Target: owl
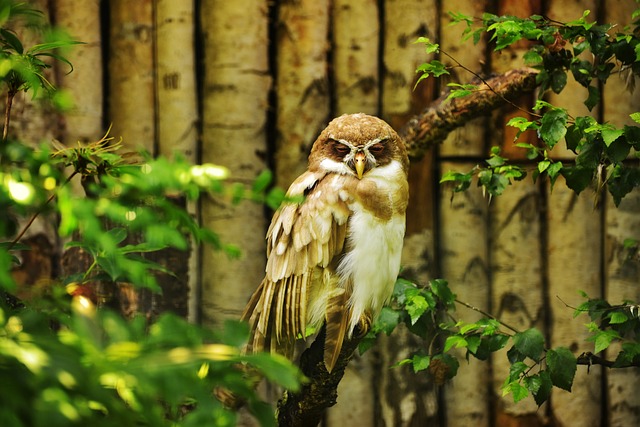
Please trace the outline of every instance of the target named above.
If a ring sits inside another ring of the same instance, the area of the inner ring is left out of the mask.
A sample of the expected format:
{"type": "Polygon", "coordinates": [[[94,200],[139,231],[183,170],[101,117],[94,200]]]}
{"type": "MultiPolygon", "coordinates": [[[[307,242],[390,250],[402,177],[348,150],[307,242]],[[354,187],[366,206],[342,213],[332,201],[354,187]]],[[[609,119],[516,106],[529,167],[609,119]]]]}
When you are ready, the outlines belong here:
{"type": "Polygon", "coordinates": [[[405,216],[408,200],[407,176],[409,163],[405,147],[400,137],[387,123],[376,117],[360,113],[340,116],[329,123],[314,143],[308,161],[308,169],[290,185],[287,194],[289,201],[284,203],[274,215],[267,233],[267,261],[265,277],[248,302],[242,317],[251,326],[247,352],[271,351],[292,357],[294,340],[304,338],[308,327],[319,328],[326,322],[324,361],[329,373],[334,368],[344,339],[356,333],[366,333],[370,325],[390,298],[398,274],[405,230],[405,216]]]}

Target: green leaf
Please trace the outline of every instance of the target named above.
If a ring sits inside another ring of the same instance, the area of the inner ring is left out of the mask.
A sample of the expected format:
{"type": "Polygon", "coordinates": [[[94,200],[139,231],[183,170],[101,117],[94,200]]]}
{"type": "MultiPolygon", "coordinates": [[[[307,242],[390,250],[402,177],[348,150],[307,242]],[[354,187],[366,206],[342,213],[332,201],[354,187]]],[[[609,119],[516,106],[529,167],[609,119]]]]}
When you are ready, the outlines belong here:
{"type": "Polygon", "coordinates": [[[561,173],[564,177],[566,181],[567,186],[577,194],[578,194],[586,188],[588,187],[592,180],[593,176],[593,170],[586,168],[575,166],[568,166],[562,168],[561,173]]]}
{"type": "Polygon", "coordinates": [[[565,136],[567,131],[566,127],[568,116],[566,110],[557,108],[554,108],[544,114],[541,120],[541,125],[539,131],[541,137],[549,148],[553,148],[558,141],[565,136]]]}
{"type": "Polygon", "coordinates": [[[516,403],[527,397],[529,394],[528,390],[518,382],[514,382],[510,384],[510,392],[512,393],[515,404],[516,403]]]}
{"type": "Polygon", "coordinates": [[[373,326],[373,329],[376,333],[381,331],[389,335],[390,335],[399,323],[401,318],[401,313],[395,310],[390,307],[383,307],[380,313],[373,326]]]}
{"type": "Polygon", "coordinates": [[[588,89],[588,97],[584,102],[585,106],[587,107],[589,111],[592,111],[594,107],[598,105],[601,97],[599,89],[593,86],[589,86],[588,89]]]}
{"type": "Polygon", "coordinates": [[[538,406],[540,406],[548,400],[550,396],[553,384],[548,371],[541,371],[538,375],[540,381],[538,389],[536,392],[532,392],[535,401],[538,406]]]}
{"type": "Polygon", "coordinates": [[[431,360],[431,356],[419,355],[414,355],[412,359],[411,359],[414,372],[416,373],[429,368],[431,360]]]}
{"type": "Polygon", "coordinates": [[[456,348],[462,348],[467,347],[467,343],[466,338],[460,335],[451,335],[445,340],[444,349],[443,347],[444,352],[448,352],[451,348],[455,347],[456,348]]]}
{"type": "Polygon", "coordinates": [[[614,311],[610,314],[609,319],[609,323],[612,324],[620,324],[624,323],[629,319],[626,313],[625,313],[621,311],[614,311]]]}
{"type": "Polygon", "coordinates": [[[572,352],[568,349],[560,346],[559,348],[553,349],[547,351],[546,361],[551,381],[553,385],[567,391],[571,391],[572,386],[577,367],[577,361],[572,352]]]}
{"type": "Polygon", "coordinates": [[[543,160],[538,163],[538,170],[541,174],[542,173],[550,166],[551,162],[548,160],[543,160]]]}
{"type": "Polygon", "coordinates": [[[595,341],[595,347],[594,352],[598,353],[608,348],[611,343],[614,339],[620,339],[620,336],[618,332],[614,330],[602,330],[598,332],[593,336],[588,339],[595,341]]]}
{"type": "Polygon", "coordinates": [[[607,147],[609,146],[624,133],[624,129],[603,129],[601,132],[602,137],[604,142],[607,147]]]}
{"type": "Polygon", "coordinates": [[[410,316],[411,324],[415,324],[424,313],[429,309],[429,305],[426,299],[423,295],[417,294],[406,301],[405,309],[410,316]]]}
{"type": "Polygon", "coordinates": [[[289,390],[296,391],[300,389],[300,385],[301,375],[298,369],[286,358],[278,354],[270,354],[261,353],[244,356],[243,359],[257,368],[264,374],[266,378],[275,383],[280,385],[289,390]]]}
{"type": "Polygon", "coordinates": [[[429,282],[432,291],[446,306],[450,308],[454,308],[454,304],[456,296],[451,290],[448,285],[448,281],[441,279],[434,279],[429,282]]]}
{"type": "MultiPolygon", "coordinates": [[[[635,122],[640,124],[640,112],[637,112],[630,114],[630,118],[635,122]]],[[[640,42],[639,44],[636,46],[640,46],[640,42]]]]}
{"type": "Polygon", "coordinates": [[[253,183],[252,187],[253,193],[260,193],[265,191],[272,181],[273,175],[270,170],[266,169],[261,172],[256,178],[253,183]]]}
{"type": "Polygon", "coordinates": [[[538,361],[544,350],[544,338],[541,332],[535,328],[531,328],[525,331],[515,334],[513,338],[514,342],[514,347],[523,355],[530,358],[535,361],[538,361]]]}

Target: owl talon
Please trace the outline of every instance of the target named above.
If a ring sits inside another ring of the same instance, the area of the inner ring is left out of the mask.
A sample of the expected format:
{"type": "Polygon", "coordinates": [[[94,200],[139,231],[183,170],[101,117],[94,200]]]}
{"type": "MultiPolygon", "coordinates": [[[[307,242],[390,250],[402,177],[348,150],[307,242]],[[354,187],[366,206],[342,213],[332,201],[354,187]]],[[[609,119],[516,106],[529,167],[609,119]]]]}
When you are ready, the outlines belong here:
{"type": "Polygon", "coordinates": [[[357,338],[361,338],[365,336],[369,331],[371,329],[372,321],[371,315],[368,313],[364,313],[360,318],[354,330],[354,336],[357,338]]]}

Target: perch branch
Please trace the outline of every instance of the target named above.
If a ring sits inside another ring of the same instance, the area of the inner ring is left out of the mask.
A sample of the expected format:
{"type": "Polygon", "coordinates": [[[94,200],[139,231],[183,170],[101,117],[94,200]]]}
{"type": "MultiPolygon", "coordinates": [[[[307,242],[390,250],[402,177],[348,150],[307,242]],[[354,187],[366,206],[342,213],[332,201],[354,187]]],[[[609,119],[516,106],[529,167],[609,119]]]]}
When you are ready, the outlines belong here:
{"type": "Polygon", "coordinates": [[[441,96],[419,115],[413,118],[399,131],[405,141],[409,155],[412,160],[420,160],[426,151],[436,144],[442,142],[452,130],[460,127],[473,118],[489,114],[495,109],[511,102],[523,94],[532,92],[537,86],[536,79],[537,71],[530,68],[521,68],[482,80],[478,90],[464,97],[456,98],[445,101],[447,95],[441,96]]]}
{"type": "Polygon", "coordinates": [[[325,326],[323,327],[311,346],[302,353],[299,366],[303,374],[309,379],[297,393],[286,392],[278,403],[278,426],[283,427],[298,427],[317,426],[321,420],[325,410],[337,403],[337,388],[344,374],[346,368],[362,338],[354,336],[350,339],[345,339],[336,365],[330,374],[327,370],[324,363],[325,326]]]}

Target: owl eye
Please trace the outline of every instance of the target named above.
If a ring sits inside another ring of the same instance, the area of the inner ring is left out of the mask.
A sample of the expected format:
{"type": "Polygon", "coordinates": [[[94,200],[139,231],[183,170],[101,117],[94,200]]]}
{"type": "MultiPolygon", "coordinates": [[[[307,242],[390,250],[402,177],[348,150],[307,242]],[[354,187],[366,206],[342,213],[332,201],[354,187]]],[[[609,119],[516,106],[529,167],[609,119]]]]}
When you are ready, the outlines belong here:
{"type": "Polygon", "coordinates": [[[369,146],[369,151],[373,154],[379,154],[383,152],[385,148],[383,144],[378,143],[370,147],[369,146]]]}
{"type": "Polygon", "coordinates": [[[335,154],[336,154],[340,156],[344,156],[350,152],[350,148],[343,144],[337,141],[333,141],[331,147],[335,154]]]}

